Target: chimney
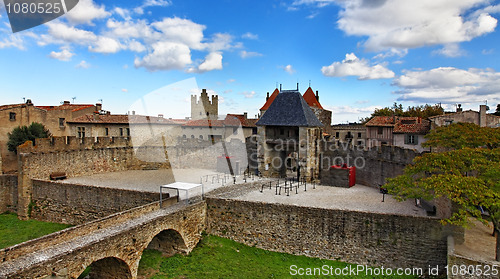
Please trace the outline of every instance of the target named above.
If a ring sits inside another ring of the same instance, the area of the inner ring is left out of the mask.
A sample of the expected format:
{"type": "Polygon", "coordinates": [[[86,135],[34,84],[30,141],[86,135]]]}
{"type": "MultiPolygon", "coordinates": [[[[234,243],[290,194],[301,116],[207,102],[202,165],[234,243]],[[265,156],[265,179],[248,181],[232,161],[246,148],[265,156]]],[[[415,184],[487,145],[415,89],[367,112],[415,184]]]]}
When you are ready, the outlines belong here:
{"type": "Polygon", "coordinates": [[[280,88],[279,92],[283,91],[282,90],[282,84],[280,84],[280,88]]]}
{"type": "Polygon", "coordinates": [[[106,111],[106,115],[110,115],[110,111],[106,111]]]}
{"type": "Polygon", "coordinates": [[[487,106],[485,105],[480,105],[479,116],[479,126],[482,127],[486,127],[486,116],[487,106]]]}
{"type": "Polygon", "coordinates": [[[65,101],[64,100],[63,105],[69,105],[70,103],[70,101],[65,101]]]}
{"type": "Polygon", "coordinates": [[[202,89],[202,95],[205,94],[207,94],[206,89],[202,89]]]}
{"type": "Polygon", "coordinates": [[[270,96],[269,97],[269,92],[267,92],[266,102],[267,102],[270,96]]]}
{"type": "Polygon", "coordinates": [[[159,119],[160,118],[163,118],[165,116],[162,114],[158,114],[159,119]]]}
{"type": "Polygon", "coordinates": [[[244,119],[247,119],[248,115],[247,116],[247,112],[244,112],[244,119]]]}
{"type": "Polygon", "coordinates": [[[316,98],[319,103],[319,93],[317,89],[316,94],[316,98]]]}
{"type": "Polygon", "coordinates": [[[297,81],[297,91],[299,91],[299,83],[297,81]]]}
{"type": "Polygon", "coordinates": [[[96,111],[101,111],[102,109],[102,104],[100,103],[96,103],[95,107],[96,105],[96,111]]]}
{"type": "Polygon", "coordinates": [[[132,111],[132,115],[135,115],[135,111],[132,111]]]}
{"type": "Polygon", "coordinates": [[[464,110],[461,108],[461,104],[458,104],[457,107],[456,112],[461,112],[464,110]]]}

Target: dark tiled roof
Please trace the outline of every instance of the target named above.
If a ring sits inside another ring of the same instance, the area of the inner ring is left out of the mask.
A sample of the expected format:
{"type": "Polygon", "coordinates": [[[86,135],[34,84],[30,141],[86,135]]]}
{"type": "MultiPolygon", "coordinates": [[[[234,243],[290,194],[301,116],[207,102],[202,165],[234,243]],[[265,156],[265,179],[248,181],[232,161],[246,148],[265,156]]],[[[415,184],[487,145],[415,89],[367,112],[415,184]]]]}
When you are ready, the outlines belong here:
{"type": "Polygon", "coordinates": [[[66,122],[70,123],[79,123],[84,124],[84,123],[107,124],[163,124],[180,125],[185,123],[185,120],[171,119],[166,119],[161,117],[157,117],[138,115],[128,115],[98,114],[87,114],[66,122]]]}
{"type": "Polygon", "coordinates": [[[317,99],[311,87],[309,87],[306,91],[303,96],[304,100],[306,101],[309,106],[318,108],[323,109],[323,108],[317,99]]]}
{"type": "Polygon", "coordinates": [[[271,96],[269,98],[260,110],[267,110],[270,106],[276,97],[279,93],[279,90],[277,89],[275,89],[271,96]]]}
{"type": "Polygon", "coordinates": [[[256,124],[258,126],[290,126],[313,127],[322,127],[323,125],[319,120],[301,95],[299,91],[291,91],[283,92],[277,95],[275,99],[256,124]]]}

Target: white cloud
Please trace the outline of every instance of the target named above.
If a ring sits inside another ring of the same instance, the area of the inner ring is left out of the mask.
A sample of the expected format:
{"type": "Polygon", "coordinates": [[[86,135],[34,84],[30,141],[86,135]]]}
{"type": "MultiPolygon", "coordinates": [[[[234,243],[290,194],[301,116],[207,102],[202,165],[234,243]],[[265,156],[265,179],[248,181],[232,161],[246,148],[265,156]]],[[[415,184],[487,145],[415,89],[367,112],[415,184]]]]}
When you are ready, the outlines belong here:
{"type": "Polygon", "coordinates": [[[91,0],[80,0],[76,6],[66,14],[66,17],[70,23],[75,24],[88,24],[92,25],[92,21],[95,19],[100,19],[108,17],[110,13],[106,11],[104,5],[97,5],[91,0]]]}
{"type": "Polygon", "coordinates": [[[250,32],[246,32],[248,33],[243,34],[241,37],[245,39],[255,40],[259,40],[257,39],[259,38],[257,34],[254,34],[250,32]]]}
{"type": "Polygon", "coordinates": [[[74,67],[79,68],[86,69],[90,68],[91,64],[90,66],[90,63],[86,62],[87,61],[83,60],[82,61],[74,67]]]}
{"type": "Polygon", "coordinates": [[[157,42],[152,45],[153,51],[141,59],[137,57],[134,62],[136,68],[143,67],[150,71],[151,71],[181,69],[192,63],[190,50],[188,46],[184,44],[179,43],[167,42],[157,42]]]}
{"type": "Polygon", "coordinates": [[[119,51],[124,47],[116,40],[112,38],[99,36],[93,46],[89,46],[88,50],[92,52],[105,53],[115,53],[119,51]]]}
{"type": "Polygon", "coordinates": [[[373,113],[375,109],[379,109],[384,106],[374,106],[358,107],[354,106],[345,105],[341,106],[326,106],[325,109],[332,111],[332,123],[340,123],[359,122],[361,118],[369,116],[373,113]]]}
{"type": "Polygon", "coordinates": [[[0,42],[0,49],[5,48],[11,48],[9,47],[17,48],[21,50],[25,50],[24,42],[21,36],[17,34],[10,34],[2,40],[0,42]]]}
{"type": "Polygon", "coordinates": [[[167,0],[145,0],[141,6],[135,8],[134,11],[135,12],[139,14],[143,14],[145,8],[150,7],[156,6],[165,7],[171,5],[171,1],[167,0]]]}
{"type": "Polygon", "coordinates": [[[467,53],[463,50],[459,48],[461,47],[459,45],[455,43],[450,43],[452,44],[447,44],[443,46],[444,47],[438,50],[432,52],[435,54],[437,54],[449,57],[456,57],[463,56],[467,53]]]}
{"type": "Polygon", "coordinates": [[[75,43],[84,45],[93,42],[97,40],[97,36],[92,32],[80,29],[64,24],[60,22],[49,22],[46,24],[48,27],[48,35],[42,35],[42,41],[38,44],[57,43],[62,44],[71,43],[75,43]]]}
{"type": "Polygon", "coordinates": [[[249,91],[251,92],[246,91],[245,92],[241,92],[240,95],[242,95],[246,98],[251,98],[255,97],[256,93],[255,91],[249,91]]]}
{"type": "Polygon", "coordinates": [[[68,48],[66,48],[62,47],[60,52],[58,52],[52,51],[49,55],[50,58],[56,59],[62,61],[70,61],[71,59],[75,54],[71,52],[68,48]]]}
{"type": "Polygon", "coordinates": [[[290,74],[292,74],[296,72],[292,65],[288,64],[290,65],[282,66],[279,67],[281,68],[286,72],[290,74]]]}
{"type": "Polygon", "coordinates": [[[230,34],[224,33],[217,33],[212,36],[211,42],[204,44],[205,48],[212,52],[216,51],[232,49],[233,48],[240,48],[241,44],[237,43],[237,44],[232,45],[233,38],[230,34]]]}
{"type": "Polygon", "coordinates": [[[263,54],[256,52],[248,52],[244,50],[240,52],[240,57],[244,59],[252,57],[258,57],[263,56],[263,54]]]}
{"type": "Polygon", "coordinates": [[[222,63],[222,57],[221,53],[215,52],[211,53],[210,53],[206,56],[204,61],[197,67],[193,67],[189,68],[186,72],[191,73],[201,73],[214,70],[220,70],[223,68],[222,63]]]}
{"type": "Polygon", "coordinates": [[[361,80],[376,79],[393,78],[395,74],[390,70],[381,64],[377,64],[373,66],[370,66],[368,61],[364,59],[359,59],[355,54],[351,53],[352,54],[346,54],[346,58],[341,62],[334,62],[328,66],[323,66],[321,69],[323,75],[331,77],[359,76],[357,78],[361,80]]]}
{"type": "Polygon", "coordinates": [[[184,44],[190,48],[200,50],[204,48],[202,41],[204,37],[203,32],[206,26],[199,24],[193,22],[189,20],[176,17],[172,18],[165,18],[161,21],[155,22],[150,25],[161,32],[161,41],[169,41],[184,44]]]}
{"type": "Polygon", "coordinates": [[[119,15],[124,19],[128,21],[129,20],[131,20],[130,11],[126,9],[118,7],[115,7],[113,10],[115,13],[119,15]]]}
{"type": "Polygon", "coordinates": [[[485,8],[479,14],[473,12],[479,7],[489,3],[489,0],[468,0],[464,1],[448,0],[437,1],[433,0],[423,0],[417,1],[403,0],[370,1],[356,0],[354,1],[338,1],[343,8],[339,15],[338,27],[348,35],[363,36],[369,37],[363,44],[368,50],[377,51],[392,48],[413,48],[431,45],[458,43],[471,40],[477,37],[494,31],[498,21],[487,13],[485,8]]]}
{"type": "Polygon", "coordinates": [[[235,79],[231,79],[227,80],[227,83],[232,83],[236,81],[235,79]]]}
{"type": "Polygon", "coordinates": [[[438,102],[450,104],[459,103],[478,103],[487,100],[492,103],[496,103],[500,102],[500,74],[491,69],[480,69],[472,68],[465,70],[452,67],[442,67],[429,70],[407,71],[401,76],[394,79],[393,85],[397,86],[401,89],[395,92],[399,96],[398,100],[430,103],[438,103],[438,102]]]}
{"type": "Polygon", "coordinates": [[[139,42],[135,40],[131,40],[128,44],[127,48],[132,51],[137,52],[141,52],[146,51],[146,47],[144,45],[139,42]]]}

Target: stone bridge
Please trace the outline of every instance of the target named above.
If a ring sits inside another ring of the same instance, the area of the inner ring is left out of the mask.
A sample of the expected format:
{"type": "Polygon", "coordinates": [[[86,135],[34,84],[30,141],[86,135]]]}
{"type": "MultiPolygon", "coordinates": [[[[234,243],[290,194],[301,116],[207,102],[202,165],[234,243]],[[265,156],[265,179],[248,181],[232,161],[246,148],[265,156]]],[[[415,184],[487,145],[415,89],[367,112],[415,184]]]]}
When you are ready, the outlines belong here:
{"type": "Polygon", "coordinates": [[[4,249],[0,251],[0,278],[77,278],[87,267],[91,266],[90,278],[137,278],[138,266],[143,252],[146,248],[158,250],[165,254],[170,255],[177,253],[188,253],[196,246],[206,225],[206,203],[203,201],[188,205],[178,203],[172,206],[160,209],[157,202],[112,215],[105,218],[71,228],[37,239],[4,249]]]}

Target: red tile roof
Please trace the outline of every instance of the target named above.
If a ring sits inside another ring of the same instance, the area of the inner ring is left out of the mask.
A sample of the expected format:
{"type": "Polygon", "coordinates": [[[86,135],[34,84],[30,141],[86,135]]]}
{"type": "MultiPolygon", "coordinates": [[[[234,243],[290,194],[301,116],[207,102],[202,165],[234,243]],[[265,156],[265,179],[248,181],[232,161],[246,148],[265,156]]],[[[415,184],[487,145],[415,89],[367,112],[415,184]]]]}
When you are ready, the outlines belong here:
{"type": "Polygon", "coordinates": [[[181,125],[187,122],[186,120],[176,119],[168,119],[160,117],[156,117],[139,115],[128,115],[98,114],[87,114],[66,122],[70,123],[84,123],[107,124],[160,124],[181,125]]]}
{"type": "Polygon", "coordinates": [[[303,95],[304,100],[305,100],[310,107],[314,107],[318,108],[323,109],[323,108],[317,99],[311,87],[309,87],[303,95]]]}
{"type": "Polygon", "coordinates": [[[197,120],[190,120],[182,126],[195,127],[223,127],[224,125],[224,120],[214,120],[201,119],[197,120]]]}
{"type": "Polygon", "coordinates": [[[391,127],[395,125],[395,117],[391,116],[375,116],[364,125],[367,126],[384,126],[391,127]]]}
{"type": "Polygon", "coordinates": [[[21,103],[21,104],[17,104],[3,105],[0,106],[0,110],[9,109],[19,107],[27,104],[21,103]]]}
{"type": "Polygon", "coordinates": [[[430,121],[426,120],[418,119],[412,123],[408,123],[409,121],[406,124],[404,120],[398,122],[394,127],[393,133],[400,134],[427,134],[430,130],[430,121]]]}
{"type": "Polygon", "coordinates": [[[225,117],[224,124],[227,126],[234,126],[251,127],[256,127],[255,123],[256,123],[258,119],[249,119],[244,116],[246,115],[232,114],[227,114],[226,119],[225,117]]]}
{"type": "Polygon", "coordinates": [[[62,104],[64,105],[54,106],[35,106],[35,107],[49,111],[52,110],[67,110],[76,111],[88,108],[94,107],[94,105],[90,104],[62,104]]]}
{"type": "Polygon", "coordinates": [[[275,89],[271,96],[269,98],[260,110],[267,110],[276,97],[279,93],[279,90],[277,89],[275,89]]]}
{"type": "Polygon", "coordinates": [[[430,121],[421,119],[420,117],[409,117],[387,116],[376,116],[366,123],[366,126],[373,126],[394,127],[393,133],[401,133],[422,134],[427,134],[430,130],[430,121]]]}

